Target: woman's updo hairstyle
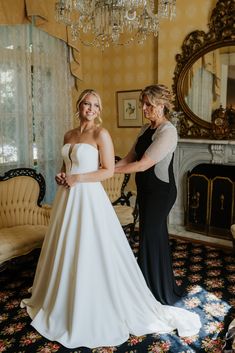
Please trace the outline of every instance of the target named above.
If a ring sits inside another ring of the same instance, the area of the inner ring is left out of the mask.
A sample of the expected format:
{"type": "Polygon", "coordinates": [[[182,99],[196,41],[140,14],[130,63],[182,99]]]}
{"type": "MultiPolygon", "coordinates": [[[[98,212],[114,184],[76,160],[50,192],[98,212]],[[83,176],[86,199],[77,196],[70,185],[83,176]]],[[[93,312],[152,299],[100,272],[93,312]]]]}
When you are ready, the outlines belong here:
{"type": "Polygon", "coordinates": [[[144,88],[140,94],[140,98],[139,99],[141,103],[143,102],[143,98],[145,95],[148,99],[151,105],[156,106],[160,103],[164,105],[164,114],[169,120],[170,116],[170,113],[173,108],[173,104],[174,96],[172,92],[165,85],[161,84],[157,84],[155,85],[151,85],[144,88]]]}
{"type": "Polygon", "coordinates": [[[100,115],[102,111],[102,104],[100,94],[99,96],[98,92],[93,89],[85,89],[85,90],[81,92],[80,96],[78,98],[76,105],[77,112],[76,112],[75,116],[79,118],[79,110],[80,106],[85,99],[87,95],[93,95],[97,98],[99,107],[99,112],[97,116],[96,121],[97,125],[99,125],[102,123],[102,119],[101,119],[100,115]]]}

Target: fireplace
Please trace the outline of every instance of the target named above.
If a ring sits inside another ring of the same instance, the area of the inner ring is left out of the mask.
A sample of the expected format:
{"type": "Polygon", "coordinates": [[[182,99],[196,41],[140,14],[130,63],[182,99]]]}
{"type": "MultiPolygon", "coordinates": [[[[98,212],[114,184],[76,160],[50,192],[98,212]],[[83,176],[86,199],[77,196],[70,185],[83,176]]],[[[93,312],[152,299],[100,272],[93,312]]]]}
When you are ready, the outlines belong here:
{"type": "Polygon", "coordinates": [[[235,196],[234,192],[235,178],[235,166],[212,164],[199,164],[187,173],[187,193],[186,216],[186,229],[211,236],[218,236],[225,239],[230,239],[230,227],[233,222],[234,216],[234,202],[235,196]]]}
{"type": "MultiPolygon", "coordinates": [[[[183,139],[179,139],[178,145],[175,152],[174,163],[174,170],[178,192],[177,199],[175,204],[170,213],[168,220],[169,233],[197,239],[197,234],[204,234],[205,241],[213,242],[213,237],[218,242],[222,241],[227,242],[220,238],[228,239],[232,239],[230,231],[228,227],[230,222],[235,224],[234,203],[234,195],[233,198],[233,214],[221,225],[217,223],[218,218],[213,208],[210,219],[210,211],[204,204],[205,210],[201,213],[206,219],[205,223],[200,224],[195,224],[192,217],[197,214],[191,210],[189,217],[188,204],[188,176],[193,174],[195,170],[198,173],[198,166],[205,168],[210,167],[210,172],[203,170],[204,174],[201,180],[205,180],[203,187],[207,190],[205,195],[208,195],[208,190],[211,186],[211,180],[213,180],[214,192],[212,202],[210,193],[208,201],[212,208],[214,197],[216,190],[220,190],[221,178],[227,178],[232,180],[234,188],[235,149],[235,140],[229,140],[183,139]],[[224,170],[221,176],[220,170],[224,170]],[[214,180],[215,176],[219,178],[214,180]],[[224,174],[226,171],[227,175],[224,174]]],[[[229,180],[225,187],[229,187],[232,191],[231,181],[229,180]]],[[[204,195],[204,191],[200,190],[200,195],[204,195]]],[[[195,206],[197,206],[197,198],[195,198],[195,206]]],[[[229,241],[229,247],[231,242],[229,241]]],[[[222,195],[221,203],[223,198],[222,195]]],[[[227,196],[227,188],[226,193],[227,196]]]]}

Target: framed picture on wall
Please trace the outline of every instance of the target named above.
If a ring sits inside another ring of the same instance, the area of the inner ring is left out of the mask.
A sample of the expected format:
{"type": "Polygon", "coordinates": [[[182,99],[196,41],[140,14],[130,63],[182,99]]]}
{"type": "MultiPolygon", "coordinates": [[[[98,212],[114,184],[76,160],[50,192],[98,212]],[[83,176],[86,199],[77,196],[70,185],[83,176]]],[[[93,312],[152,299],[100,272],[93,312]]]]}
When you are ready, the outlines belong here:
{"type": "Polygon", "coordinates": [[[117,121],[118,127],[141,127],[143,123],[142,113],[142,109],[139,100],[139,96],[141,92],[141,90],[134,90],[130,91],[117,91],[116,93],[117,111],[117,121]]]}

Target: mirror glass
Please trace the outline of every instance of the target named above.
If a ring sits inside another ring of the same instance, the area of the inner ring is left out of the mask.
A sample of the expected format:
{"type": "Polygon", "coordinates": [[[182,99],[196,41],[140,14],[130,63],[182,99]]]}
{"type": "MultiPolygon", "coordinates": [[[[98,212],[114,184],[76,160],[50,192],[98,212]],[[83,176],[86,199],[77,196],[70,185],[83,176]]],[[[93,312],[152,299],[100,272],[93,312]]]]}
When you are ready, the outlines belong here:
{"type": "Polygon", "coordinates": [[[213,111],[221,106],[224,108],[229,107],[233,107],[235,110],[235,46],[227,46],[225,47],[221,47],[206,53],[191,65],[184,78],[182,86],[183,90],[183,98],[186,104],[192,112],[203,120],[210,123],[213,111]]]}

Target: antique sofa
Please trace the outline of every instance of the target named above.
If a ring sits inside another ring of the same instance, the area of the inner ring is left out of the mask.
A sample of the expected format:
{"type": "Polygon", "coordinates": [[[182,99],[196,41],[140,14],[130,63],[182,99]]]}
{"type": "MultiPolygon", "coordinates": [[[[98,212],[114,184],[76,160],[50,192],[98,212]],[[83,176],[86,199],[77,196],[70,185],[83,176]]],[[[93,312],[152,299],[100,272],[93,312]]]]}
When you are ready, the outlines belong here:
{"type": "Polygon", "coordinates": [[[19,168],[10,170],[0,177],[0,266],[7,261],[19,256],[24,255],[32,251],[33,249],[41,247],[48,226],[50,215],[50,207],[45,205],[41,205],[45,192],[45,181],[42,175],[38,173],[33,169],[29,168],[19,168]]]}

